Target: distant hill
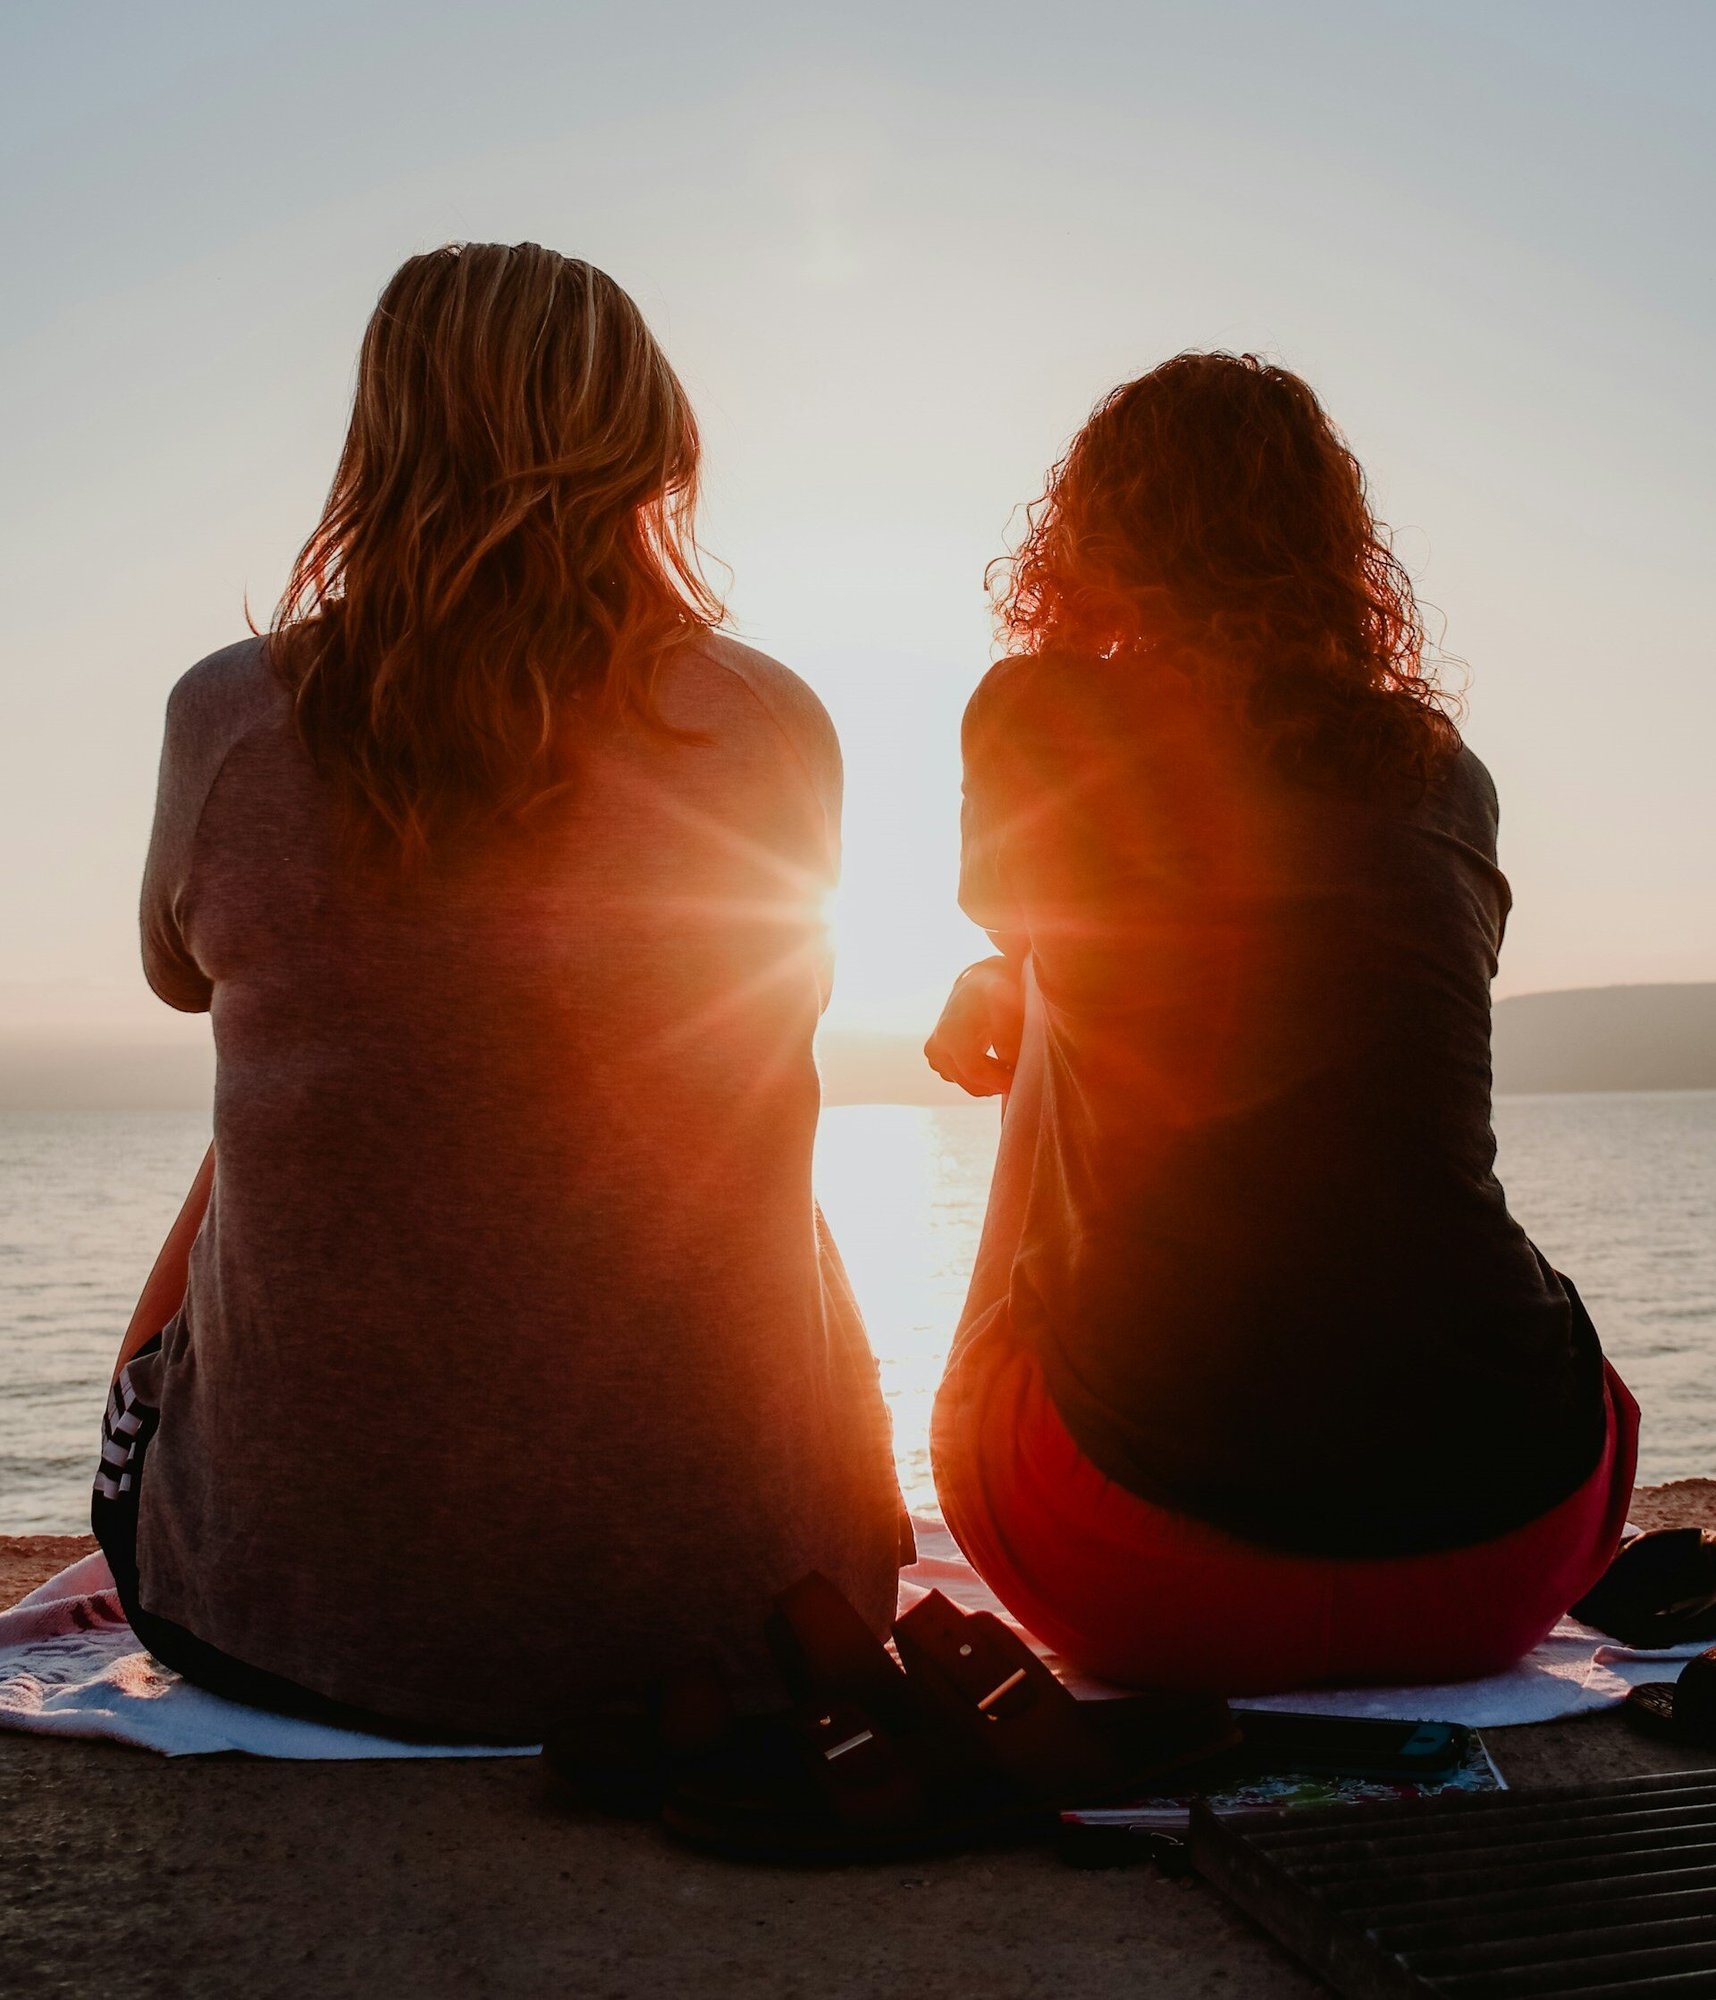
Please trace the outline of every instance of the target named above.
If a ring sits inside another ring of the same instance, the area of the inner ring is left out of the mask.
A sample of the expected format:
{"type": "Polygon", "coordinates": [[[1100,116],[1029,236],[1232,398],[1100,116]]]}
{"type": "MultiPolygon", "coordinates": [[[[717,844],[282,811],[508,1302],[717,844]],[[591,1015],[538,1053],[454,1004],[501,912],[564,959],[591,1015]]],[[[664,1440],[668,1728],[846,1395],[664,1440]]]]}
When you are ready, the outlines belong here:
{"type": "MultiPolygon", "coordinates": [[[[1503,1093],[1716,1089],[1716,988],[1716,983],[1622,986],[1523,995],[1500,1001],[1495,1009],[1494,1050],[1496,1090],[1503,1093]]],[[[164,1018],[149,1036],[74,1021],[59,1029],[41,1023],[0,1029],[0,1111],[209,1109],[214,1063],[205,1021],[164,1018]]],[[[818,1039],[826,1102],[932,1105],[970,1101],[928,1069],[915,1036],[829,1029],[818,1039]]]]}
{"type": "Polygon", "coordinates": [[[1716,982],[1602,987],[1520,995],[1497,1003],[1494,1016],[1493,1051],[1496,1090],[1511,1093],[1716,1089],[1716,982]]]}
{"type": "MultiPolygon", "coordinates": [[[[1716,1089],[1716,983],[1603,987],[1521,995],[1497,1002],[1494,1014],[1493,1049],[1496,1091],[1507,1094],[1716,1089]]],[[[927,1069],[918,1042],[911,1037],[830,1030],[819,1044],[828,1103],[895,1102],[927,1105],[961,1101],[963,1094],[927,1069]]]]}

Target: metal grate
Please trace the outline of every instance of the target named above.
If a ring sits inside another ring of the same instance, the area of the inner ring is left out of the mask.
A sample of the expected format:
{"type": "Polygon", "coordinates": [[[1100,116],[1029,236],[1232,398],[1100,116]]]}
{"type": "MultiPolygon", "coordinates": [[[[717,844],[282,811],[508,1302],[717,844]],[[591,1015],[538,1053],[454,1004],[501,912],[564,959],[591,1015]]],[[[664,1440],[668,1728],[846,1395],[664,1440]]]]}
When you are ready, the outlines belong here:
{"type": "Polygon", "coordinates": [[[1427,1994],[1467,2000],[1614,2000],[1716,1995],[1716,1769],[1581,1786],[1336,1809],[1218,1816],[1203,1805],[1194,1806],[1190,1841],[1196,1869],[1349,2000],[1404,2000],[1427,1994]]]}

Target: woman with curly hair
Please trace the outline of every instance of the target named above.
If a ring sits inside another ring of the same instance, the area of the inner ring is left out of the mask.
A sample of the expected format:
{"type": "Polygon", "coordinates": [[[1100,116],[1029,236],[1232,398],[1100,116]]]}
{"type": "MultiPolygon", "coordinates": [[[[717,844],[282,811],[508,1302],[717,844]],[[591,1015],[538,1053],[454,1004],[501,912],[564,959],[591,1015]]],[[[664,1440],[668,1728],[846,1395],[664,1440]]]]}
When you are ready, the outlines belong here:
{"type": "Polygon", "coordinates": [[[531,1742],[564,1706],[714,1660],[746,1703],[775,1691],[761,1629],[777,1592],[819,1568],[881,1633],[894,1615],[901,1521],[884,1404],[855,1304],[811,1198],[811,1150],[820,1099],[811,1043],[828,987],[821,908],[837,869],[841,759],[827,713],[791,671],[716,632],[723,610],[701,579],[692,529],[700,444],[686,394],[630,297],[600,270],[535,245],[457,244],[410,259],[386,286],[364,338],[346,447],[273,629],[194,666],[171,695],[142,912],[145,972],[169,1005],[214,1015],[216,1144],[132,1320],[110,1404],[93,1520],[139,1638],[189,1678],[243,1700],[344,1721],[531,1742]]]}
{"type": "Polygon", "coordinates": [[[1493,1170],[1489,993],[1510,899],[1496,861],[1497,797],[1428,666],[1412,591],[1371,516],[1363,473],[1303,380],[1248,355],[1180,355],[1106,398],[1053,472],[999,597],[1008,647],[966,711],[962,903],[998,949],[959,979],[926,1053],[972,1094],[1008,1093],[979,1266],[934,1416],[935,1473],[949,1523],[975,1565],[1024,1623],[1085,1668],[1124,1682],[1255,1694],[1320,1683],[1431,1681],[1493,1672],[1527,1651],[1602,1572],[1625,1522],[1638,1418],[1577,1297],[1512,1220],[1493,1170]]]}

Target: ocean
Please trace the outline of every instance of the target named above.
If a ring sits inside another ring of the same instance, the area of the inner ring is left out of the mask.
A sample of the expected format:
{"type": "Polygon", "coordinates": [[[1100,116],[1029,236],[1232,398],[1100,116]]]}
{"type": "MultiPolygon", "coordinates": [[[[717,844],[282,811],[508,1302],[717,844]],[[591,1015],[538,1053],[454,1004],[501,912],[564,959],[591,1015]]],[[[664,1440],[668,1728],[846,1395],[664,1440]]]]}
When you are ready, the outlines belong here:
{"type": "MultiPolygon", "coordinates": [[[[100,1410],[117,1342],[149,1263],[207,1142],[206,1120],[193,1113],[0,1114],[0,1533],[82,1531],[100,1410]]],[[[1610,1352],[1643,1406],[1640,1478],[1652,1481],[1716,1473],[1716,1092],[1505,1097],[1496,1104],[1501,1171],[1514,1211],[1549,1257],[1577,1281],[1610,1352]]],[[[865,1311],[894,1417],[901,1480],[914,1507],[932,1501],[926,1446],[930,1403],[975,1253],[998,1123],[994,1104],[944,1107],[842,1106],[825,1111],[817,1152],[818,1191],[865,1311]]]]}

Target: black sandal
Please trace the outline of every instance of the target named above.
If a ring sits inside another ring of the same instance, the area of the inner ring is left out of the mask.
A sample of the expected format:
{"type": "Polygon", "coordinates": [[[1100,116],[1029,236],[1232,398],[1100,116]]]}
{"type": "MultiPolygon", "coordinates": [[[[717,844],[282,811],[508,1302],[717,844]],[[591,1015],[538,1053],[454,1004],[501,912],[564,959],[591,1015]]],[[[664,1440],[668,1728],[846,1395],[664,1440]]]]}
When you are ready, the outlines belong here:
{"type": "Polygon", "coordinates": [[[1716,1647],[1688,1661],[1677,1682],[1646,1683],[1631,1690],[1623,1706],[1627,1719],[1642,1730],[1694,1747],[1716,1750],[1716,1647]]]}
{"type": "Polygon", "coordinates": [[[1572,1615],[1631,1646],[1646,1650],[1684,1644],[1690,1641],[1716,1639],[1716,1530],[1689,1527],[1646,1531],[1626,1541],[1598,1583],[1572,1607],[1572,1615]]]}
{"type": "Polygon", "coordinates": [[[813,1574],[781,1597],[767,1631],[795,1707],[786,1715],[740,1723],[717,1749],[683,1764],[665,1796],[661,1819],[673,1834],[702,1848],[739,1858],[826,1863],[946,1852],[1053,1829],[1060,1808],[1107,1798],[1218,1753],[1239,1740],[1226,1703],[1204,1697],[1144,1696],[1081,1704],[1001,1621],[986,1613],[968,1614],[933,1591],[897,1623],[897,1664],[828,1580],[813,1574]]]}

